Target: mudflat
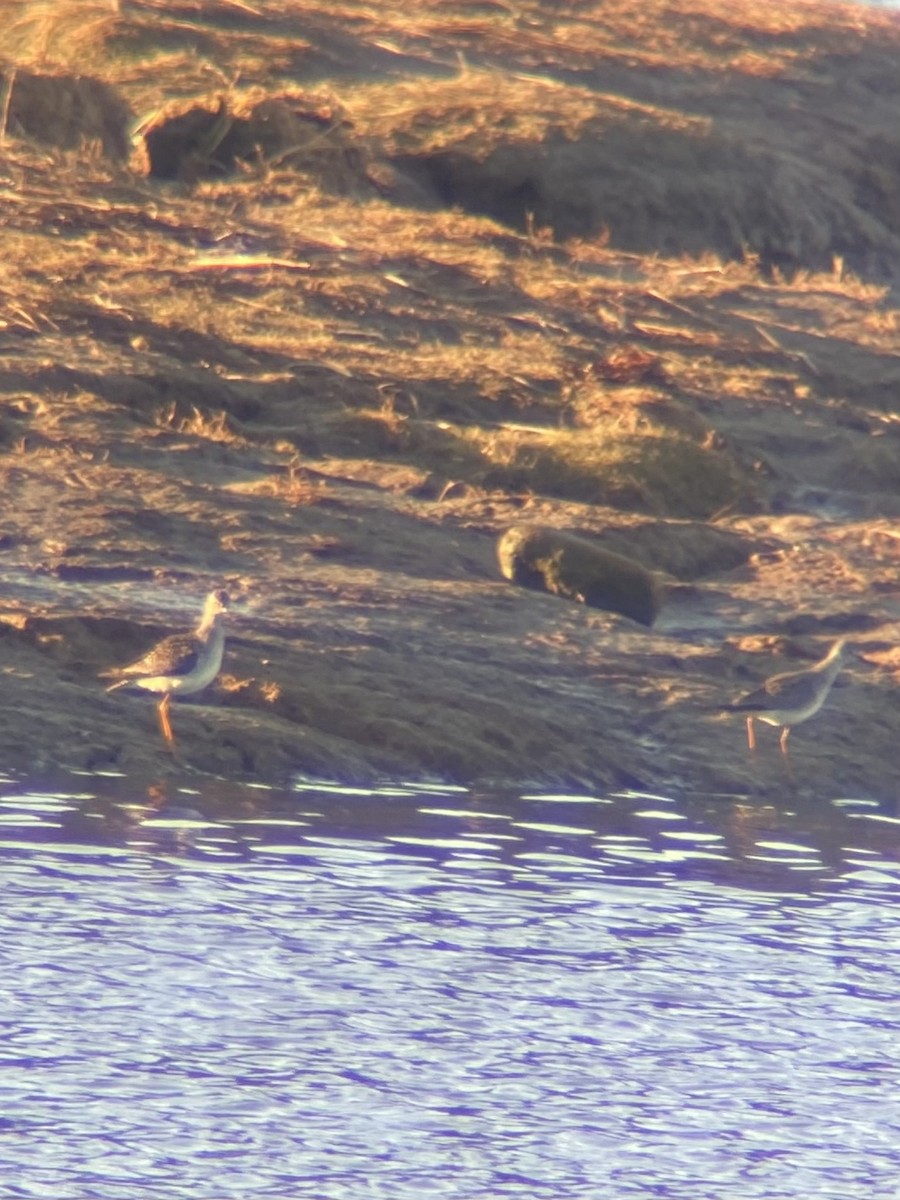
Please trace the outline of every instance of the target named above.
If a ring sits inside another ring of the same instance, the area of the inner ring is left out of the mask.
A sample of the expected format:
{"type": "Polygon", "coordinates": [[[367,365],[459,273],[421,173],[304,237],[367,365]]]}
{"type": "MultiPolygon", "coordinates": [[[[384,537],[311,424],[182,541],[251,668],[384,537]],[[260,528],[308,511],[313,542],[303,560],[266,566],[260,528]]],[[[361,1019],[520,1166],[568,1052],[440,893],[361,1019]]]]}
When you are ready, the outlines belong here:
{"type": "Polygon", "coordinates": [[[298,774],[346,780],[441,778],[458,782],[784,794],[785,789],[884,795],[900,739],[900,316],[893,284],[900,266],[899,169],[900,31],[884,14],[799,4],[788,14],[709,1],[642,5],[639,29],[630,4],[470,6],[451,2],[419,7],[208,3],[179,16],[152,3],[0,7],[12,31],[3,64],[0,249],[0,472],[5,500],[0,546],[0,652],[4,676],[3,766],[38,779],[71,768],[146,775],[173,770],[149,698],[105,693],[99,673],[195,622],[203,594],[222,585],[234,599],[223,673],[200,697],[173,703],[172,725],[189,769],[273,783],[298,774]],[[577,600],[517,587],[500,573],[498,538],[523,524],[568,531],[655,573],[660,611],[650,628],[577,600]],[[791,737],[789,763],[762,730],[755,755],[747,752],[743,724],[718,708],[774,672],[811,663],[841,633],[854,650],[823,710],[791,737]]]}

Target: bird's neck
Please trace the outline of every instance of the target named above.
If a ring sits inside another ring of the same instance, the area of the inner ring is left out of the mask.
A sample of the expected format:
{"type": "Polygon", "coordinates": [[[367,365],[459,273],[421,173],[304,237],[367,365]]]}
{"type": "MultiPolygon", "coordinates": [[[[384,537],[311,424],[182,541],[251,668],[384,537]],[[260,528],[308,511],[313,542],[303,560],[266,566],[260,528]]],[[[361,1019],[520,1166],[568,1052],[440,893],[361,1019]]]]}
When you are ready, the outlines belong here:
{"type": "Polygon", "coordinates": [[[823,661],[820,666],[821,671],[830,678],[834,678],[839,672],[843,664],[842,650],[840,648],[823,661]]]}
{"type": "Polygon", "coordinates": [[[217,613],[208,618],[204,617],[201,621],[196,630],[196,636],[205,642],[216,635],[224,638],[224,630],[221,613],[217,613]]]}

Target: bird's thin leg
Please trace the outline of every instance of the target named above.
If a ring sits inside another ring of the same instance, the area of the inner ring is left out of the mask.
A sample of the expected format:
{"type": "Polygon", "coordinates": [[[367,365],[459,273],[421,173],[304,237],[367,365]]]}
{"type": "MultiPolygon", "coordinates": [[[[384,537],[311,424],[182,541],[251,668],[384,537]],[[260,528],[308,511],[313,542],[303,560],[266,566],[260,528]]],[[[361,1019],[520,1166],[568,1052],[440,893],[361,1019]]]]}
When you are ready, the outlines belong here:
{"type": "Polygon", "coordinates": [[[747,726],[748,746],[751,751],[755,750],[756,744],[754,728],[754,718],[751,716],[747,716],[747,726]]]}
{"type": "Polygon", "coordinates": [[[171,695],[167,692],[158,706],[158,712],[161,730],[166,741],[170,749],[174,752],[174,738],[169,719],[168,712],[171,700],[171,695]]]}
{"type": "Polygon", "coordinates": [[[787,748],[787,744],[790,731],[790,727],[784,726],[782,732],[780,742],[783,760],[788,778],[794,783],[795,779],[792,760],[787,748]]]}

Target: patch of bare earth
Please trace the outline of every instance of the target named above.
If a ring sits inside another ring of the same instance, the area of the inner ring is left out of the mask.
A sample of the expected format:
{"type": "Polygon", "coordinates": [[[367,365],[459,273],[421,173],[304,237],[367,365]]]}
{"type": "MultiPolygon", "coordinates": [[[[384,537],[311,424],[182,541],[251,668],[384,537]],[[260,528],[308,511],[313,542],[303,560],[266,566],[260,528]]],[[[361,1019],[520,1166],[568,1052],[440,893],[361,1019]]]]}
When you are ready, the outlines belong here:
{"type": "Polygon", "coordinates": [[[881,14],[796,2],[788,13],[703,0],[643,4],[394,5],[112,4],[0,4],[8,34],[0,95],[0,476],[4,497],[0,639],[5,684],[4,766],[37,775],[71,767],[152,775],[168,767],[150,698],[105,693],[97,673],[194,621],[204,592],[221,583],[237,597],[223,676],[196,701],[175,702],[172,720],[185,763],[204,772],[274,781],[298,773],[357,780],[392,777],[763,794],[786,789],[879,792],[896,757],[900,538],[900,321],[892,288],[900,260],[899,30],[881,14]],[[519,523],[568,529],[659,574],[663,609],[651,630],[609,612],[510,585],[497,566],[496,539],[519,523]],[[774,730],[750,758],[741,722],[716,708],[772,671],[794,667],[842,631],[858,651],[822,713],[792,736],[792,763],[780,757],[774,730]]]}

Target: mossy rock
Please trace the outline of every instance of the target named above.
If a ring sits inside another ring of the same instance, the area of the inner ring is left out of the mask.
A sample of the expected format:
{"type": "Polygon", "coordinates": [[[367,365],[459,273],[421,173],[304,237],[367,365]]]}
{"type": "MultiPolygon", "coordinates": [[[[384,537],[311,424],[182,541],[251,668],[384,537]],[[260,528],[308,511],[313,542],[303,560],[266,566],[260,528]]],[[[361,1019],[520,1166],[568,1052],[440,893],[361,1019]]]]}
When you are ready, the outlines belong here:
{"type": "Polygon", "coordinates": [[[654,573],[630,558],[602,548],[575,534],[543,526],[514,526],[502,534],[498,542],[498,559],[503,576],[519,585],[577,601],[593,607],[620,614],[648,627],[652,625],[661,608],[662,588],[654,573]]]}

